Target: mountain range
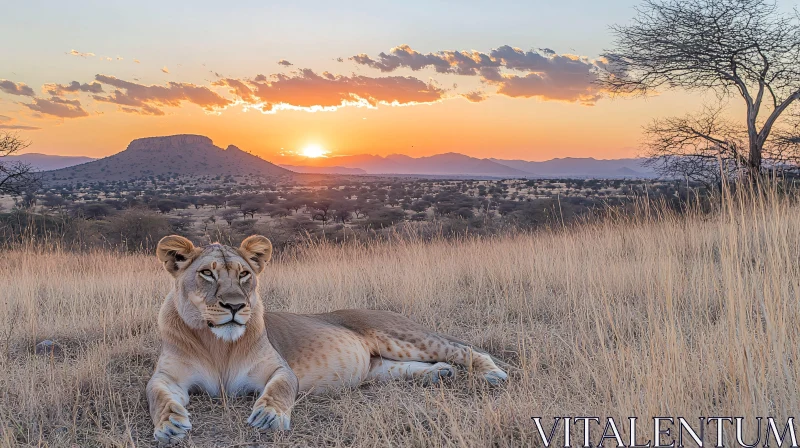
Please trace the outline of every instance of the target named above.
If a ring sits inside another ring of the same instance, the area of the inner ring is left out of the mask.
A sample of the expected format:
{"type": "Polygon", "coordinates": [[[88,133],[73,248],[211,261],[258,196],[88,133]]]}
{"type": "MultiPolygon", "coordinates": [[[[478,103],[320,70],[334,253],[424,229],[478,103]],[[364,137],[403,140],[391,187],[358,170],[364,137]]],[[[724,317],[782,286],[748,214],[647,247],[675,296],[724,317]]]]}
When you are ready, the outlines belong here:
{"type": "MultiPolygon", "coordinates": [[[[488,159],[482,159],[471,157],[457,153],[445,153],[436,155],[416,158],[405,155],[394,154],[386,156],[366,155],[341,156],[322,159],[315,159],[310,167],[317,168],[325,167],[330,168],[330,164],[340,167],[363,170],[365,174],[398,174],[446,176],[466,176],[470,175],[479,176],[504,177],[525,176],[531,174],[488,159]]],[[[307,169],[306,166],[293,166],[297,170],[307,169]]]]}
{"type": "Polygon", "coordinates": [[[489,159],[498,163],[533,174],[545,177],[586,177],[609,178],[629,177],[646,178],[658,177],[657,173],[643,163],[648,159],[642,158],[604,159],[584,158],[557,158],[546,161],[536,162],[517,160],[489,159]]]}
{"type": "Polygon", "coordinates": [[[175,135],[171,136],[141,138],[133,141],[121,152],[101,159],[35,154],[27,154],[1,159],[27,163],[44,172],[43,180],[56,183],[65,182],[126,180],[159,175],[183,176],[256,175],[270,177],[280,177],[303,173],[315,174],[362,175],[399,175],[453,177],[495,177],[499,178],[522,177],[567,178],[654,178],[658,174],[642,164],[646,159],[636,158],[601,160],[590,158],[560,158],[539,162],[491,158],[481,159],[453,152],[423,157],[413,157],[398,154],[382,156],[364,154],[310,159],[303,165],[276,165],[231,145],[224,149],[215,145],[208,137],[197,135],[175,135]]]}
{"type": "Polygon", "coordinates": [[[633,178],[655,178],[658,174],[642,163],[647,159],[639,158],[632,158],[601,160],[592,158],[560,158],[539,162],[490,158],[486,159],[476,158],[457,153],[445,153],[436,155],[416,158],[397,154],[385,156],[369,155],[360,155],[329,157],[310,160],[308,165],[280,165],[295,172],[325,172],[331,174],[407,175],[502,177],[535,177],[556,178],[560,177],[633,178]],[[354,169],[362,171],[354,174],[354,169]]]}
{"type": "Polygon", "coordinates": [[[67,156],[51,155],[36,153],[29,153],[18,155],[10,155],[3,158],[2,162],[21,163],[29,165],[34,169],[38,171],[46,171],[55,170],[85,163],[95,160],[94,158],[79,156],[67,156]]]}

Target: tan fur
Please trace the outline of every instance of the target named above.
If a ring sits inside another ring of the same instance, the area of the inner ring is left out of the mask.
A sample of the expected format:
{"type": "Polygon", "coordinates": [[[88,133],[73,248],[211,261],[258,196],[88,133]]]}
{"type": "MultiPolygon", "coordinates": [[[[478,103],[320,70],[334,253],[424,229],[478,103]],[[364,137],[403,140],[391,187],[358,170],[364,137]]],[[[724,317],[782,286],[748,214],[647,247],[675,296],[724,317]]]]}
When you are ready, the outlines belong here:
{"type": "Polygon", "coordinates": [[[441,377],[454,375],[455,371],[447,362],[464,365],[493,384],[504,381],[507,376],[488,356],[452,339],[429,331],[401,315],[387,311],[344,310],[320,314],[265,313],[258,291],[257,274],[263,271],[271,256],[272,246],[267,238],[255,235],[246,239],[238,249],[218,244],[197,248],[187,239],[177,236],[166,236],[158,245],[157,256],[175,278],[175,284],[163,303],[158,320],[163,346],[155,372],[147,387],[148,402],[155,427],[154,436],[160,443],[169,443],[184,438],[191,427],[187,406],[190,390],[199,390],[214,395],[254,392],[260,393],[248,422],[258,429],[287,430],[290,426],[290,413],[299,391],[317,392],[355,385],[367,380],[384,380],[398,378],[416,378],[435,383],[441,377]]]}

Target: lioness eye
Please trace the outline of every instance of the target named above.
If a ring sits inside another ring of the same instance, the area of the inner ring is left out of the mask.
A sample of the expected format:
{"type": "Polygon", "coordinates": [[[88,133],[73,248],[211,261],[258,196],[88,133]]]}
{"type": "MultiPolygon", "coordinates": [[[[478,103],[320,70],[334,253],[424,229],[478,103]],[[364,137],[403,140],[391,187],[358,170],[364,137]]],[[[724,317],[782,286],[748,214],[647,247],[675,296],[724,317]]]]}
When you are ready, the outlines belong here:
{"type": "Polygon", "coordinates": [[[249,272],[247,271],[242,271],[241,273],[240,271],[239,278],[243,278],[247,276],[248,274],[249,276],[249,272]]]}
{"type": "Polygon", "coordinates": [[[213,277],[212,271],[205,269],[206,270],[201,270],[200,273],[205,276],[212,277],[213,277]]]}

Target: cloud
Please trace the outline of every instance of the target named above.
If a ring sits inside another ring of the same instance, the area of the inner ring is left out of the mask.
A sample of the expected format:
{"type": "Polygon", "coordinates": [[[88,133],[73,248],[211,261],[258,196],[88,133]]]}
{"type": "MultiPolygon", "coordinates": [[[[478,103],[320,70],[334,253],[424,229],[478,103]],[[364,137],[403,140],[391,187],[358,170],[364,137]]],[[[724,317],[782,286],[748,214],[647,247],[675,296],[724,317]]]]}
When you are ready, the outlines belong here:
{"type": "Polygon", "coordinates": [[[69,55],[81,57],[86,58],[95,56],[95,54],[90,52],[80,52],[74,49],[71,50],[71,51],[67,53],[69,55]]]}
{"type": "Polygon", "coordinates": [[[365,65],[378,69],[384,72],[389,72],[402,68],[409,68],[415,71],[430,67],[440,73],[446,73],[473,76],[481,74],[483,70],[504,68],[523,71],[536,71],[547,70],[550,59],[557,55],[552,50],[546,49],[538,51],[524,51],[520,49],[508,46],[503,46],[486,53],[475,51],[444,51],[424,54],[414,50],[409,45],[401,45],[391,49],[388,54],[381,52],[375,60],[364,54],[360,54],[349,58],[358,64],[365,65]]]}
{"type": "MultiPolygon", "coordinates": [[[[240,80],[231,78],[226,78],[215,82],[211,85],[218,86],[226,86],[230,88],[229,93],[230,93],[239,98],[246,103],[254,103],[258,100],[254,97],[252,89],[244,82],[240,80]]],[[[260,75],[256,77],[256,81],[266,81],[266,77],[260,75]]]]}
{"type": "Polygon", "coordinates": [[[566,54],[559,54],[548,48],[526,51],[506,45],[492,50],[488,53],[475,51],[445,51],[423,54],[405,44],[391,49],[388,53],[381,53],[374,59],[364,53],[349,58],[356,63],[371,67],[384,72],[391,72],[401,68],[407,68],[415,71],[430,67],[439,73],[481,77],[482,82],[495,86],[498,94],[514,97],[536,97],[541,99],[592,104],[602,96],[602,92],[594,82],[597,78],[597,71],[604,66],[604,61],[566,54]],[[524,72],[520,76],[514,72],[524,72]]]}
{"type": "Polygon", "coordinates": [[[536,51],[526,51],[508,46],[503,46],[496,49],[492,50],[489,56],[493,61],[499,61],[501,66],[509,69],[521,71],[526,71],[547,72],[555,70],[560,66],[571,64],[575,66],[580,66],[588,69],[594,66],[588,59],[569,55],[558,55],[552,50],[547,49],[536,51]]]}
{"type": "Polygon", "coordinates": [[[0,129],[7,130],[38,130],[42,129],[40,127],[23,125],[14,125],[0,124],[0,129]]]}
{"type": "Polygon", "coordinates": [[[23,83],[15,83],[12,81],[4,79],[0,79],[0,91],[13,95],[28,96],[32,97],[35,96],[34,90],[30,87],[23,83]]]}
{"type": "Polygon", "coordinates": [[[483,92],[479,91],[474,91],[470,92],[461,94],[461,96],[471,102],[476,103],[481,102],[487,99],[487,95],[483,92]]]}
{"type": "Polygon", "coordinates": [[[7,130],[37,130],[42,129],[39,127],[14,124],[15,120],[11,117],[0,115],[0,129],[7,130]]]}
{"type": "Polygon", "coordinates": [[[142,115],[162,116],[166,114],[161,110],[155,107],[146,104],[140,108],[121,107],[120,109],[124,112],[142,115]]]}
{"type": "Polygon", "coordinates": [[[165,65],[161,70],[162,72],[168,74],[170,73],[167,67],[165,65]]]}
{"type": "Polygon", "coordinates": [[[383,72],[390,72],[402,67],[406,67],[416,71],[430,66],[440,73],[451,73],[451,64],[445,59],[444,54],[422,54],[412,49],[407,45],[401,45],[390,50],[389,54],[381,52],[378,57],[378,60],[374,60],[364,53],[349,58],[358,64],[365,65],[378,69],[383,72]]]}
{"type": "Polygon", "coordinates": [[[25,107],[43,114],[50,115],[62,118],[75,118],[88,116],[88,113],[82,108],[79,100],[68,100],[53,96],[49,99],[35,98],[33,104],[22,103],[25,107]]]}
{"type": "Polygon", "coordinates": [[[99,74],[94,78],[100,83],[114,87],[114,92],[105,96],[93,95],[94,100],[126,106],[128,110],[123,111],[132,113],[132,108],[137,108],[139,114],[154,115],[165,115],[159,108],[165,106],[180,106],[183,101],[195,104],[208,111],[213,111],[227,107],[233,102],[221,96],[207,87],[188,83],[169,82],[165,85],[145,85],[123,80],[112,76],[99,74]]]}
{"type": "Polygon", "coordinates": [[[133,59],[133,62],[137,64],[141,63],[139,62],[141,61],[137,59],[133,59]]]}
{"type": "Polygon", "coordinates": [[[549,76],[536,73],[530,73],[524,76],[502,74],[498,80],[489,80],[487,83],[497,86],[497,93],[511,97],[520,97],[524,98],[537,97],[544,100],[552,100],[570,102],[577,102],[587,105],[592,105],[602,97],[602,93],[591,82],[586,82],[584,74],[576,74],[571,77],[568,73],[558,77],[549,76]]]}
{"type": "Polygon", "coordinates": [[[46,84],[42,87],[47,93],[53,96],[61,96],[66,93],[70,93],[85,92],[97,94],[99,93],[103,93],[103,89],[101,84],[97,82],[93,82],[89,84],[82,84],[77,81],[72,81],[69,85],[53,84],[46,84]]]}
{"type": "Polygon", "coordinates": [[[291,75],[276,74],[268,78],[261,74],[250,80],[240,80],[227,78],[216,81],[213,85],[230,87],[230,92],[242,102],[263,112],[272,112],[279,109],[298,109],[310,111],[323,110],[333,110],[346,106],[362,106],[375,107],[380,104],[391,105],[408,105],[438,102],[443,99],[445,91],[430,83],[426,83],[414,77],[394,76],[377,78],[355,75],[348,76],[336,75],[326,72],[318,74],[309,69],[303,69],[291,75]]]}
{"type": "Polygon", "coordinates": [[[280,65],[287,66],[292,66],[293,64],[287,60],[283,59],[282,59],[278,61],[279,66],[280,65]]]}

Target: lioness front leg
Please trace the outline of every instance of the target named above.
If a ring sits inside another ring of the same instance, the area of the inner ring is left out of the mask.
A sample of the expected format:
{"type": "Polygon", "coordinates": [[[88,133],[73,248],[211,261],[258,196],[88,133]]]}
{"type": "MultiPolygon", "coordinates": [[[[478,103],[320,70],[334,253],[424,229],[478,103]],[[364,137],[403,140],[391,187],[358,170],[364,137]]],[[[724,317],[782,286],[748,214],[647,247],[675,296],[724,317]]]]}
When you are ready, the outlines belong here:
{"type": "Polygon", "coordinates": [[[146,391],[151,416],[155,427],[154,432],[155,439],[161,444],[169,444],[184,439],[192,426],[189,418],[189,414],[185,407],[188,402],[188,391],[176,382],[174,378],[166,372],[158,370],[148,383],[146,391]]]}
{"type": "Polygon", "coordinates": [[[298,379],[292,370],[287,366],[280,366],[269,379],[262,393],[255,403],[253,410],[247,421],[250,425],[261,430],[289,430],[291,410],[295,402],[298,390],[298,379]]]}

